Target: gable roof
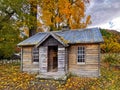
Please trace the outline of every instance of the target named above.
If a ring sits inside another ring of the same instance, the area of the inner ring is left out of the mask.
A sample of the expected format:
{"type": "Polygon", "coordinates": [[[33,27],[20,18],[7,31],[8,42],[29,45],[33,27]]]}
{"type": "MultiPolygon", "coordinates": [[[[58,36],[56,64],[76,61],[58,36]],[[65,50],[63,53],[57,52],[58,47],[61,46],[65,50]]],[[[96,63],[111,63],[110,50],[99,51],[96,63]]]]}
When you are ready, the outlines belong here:
{"type": "Polygon", "coordinates": [[[64,41],[60,39],[59,36],[52,32],[52,34],[50,31],[48,36],[47,36],[36,45],[37,48],[40,44],[41,44],[50,36],[51,36],[60,43],[64,46],[68,46],[68,44],[64,42],[62,42],[64,41]]]}
{"type": "Polygon", "coordinates": [[[103,41],[102,35],[101,34],[99,28],[87,28],[89,29],[84,29],[68,30],[55,31],[51,32],[40,32],[29,38],[25,40],[18,44],[18,46],[34,45],[37,45],[38,46],[50,36],[51,36],[57,40],[58,41],[65,46],[68,46],[68,44],[72,44],[83,43],[102,43],[103,41]]]}

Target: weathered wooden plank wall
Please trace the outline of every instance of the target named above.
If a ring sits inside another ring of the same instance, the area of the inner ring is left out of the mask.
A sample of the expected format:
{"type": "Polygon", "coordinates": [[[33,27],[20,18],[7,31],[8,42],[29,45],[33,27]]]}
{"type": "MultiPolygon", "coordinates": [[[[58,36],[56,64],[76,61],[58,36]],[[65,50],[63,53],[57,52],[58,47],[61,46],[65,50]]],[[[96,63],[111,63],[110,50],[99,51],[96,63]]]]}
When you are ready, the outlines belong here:
{"type": "Polygon", "coordinates": [[[65,54],[66,56],[65,52],[65,48],[61,43],[56,40],[55,40],[51,35],[48,39],[39,46],[39,59],[40,63],[39,61],[40,74],[44,74],[45,75],[47,71],[48,73],[48,48],[49,46],[53,46],[58,47],[58,48],[57,52],[58,50],[57,54],[58,58],[57,56],[58,62],[58,68],[57,72],[55,72],[57,76],[58,74],[61,75],[65,74],[65,57],[66,59],[65,54]]]}
{"type": "Polygon", "coordinates": [[[87,44],[89,45],[85,44],[86,45],[83,44],[81,45],[71,45],[69,48],[69,71],[76,74],[84,76],[99,76],[99,64],[98,66],[99,62],[98,64],[99,58],[99,45],[97,44],[87,44]],[[79,46],[85,46],[86,47],[85,52],[85,64],[77,64],[77,50],[79,46]]]}
{"type": "Polygon", "coordinates": [[[48,61],[48,54],[47,50],[48,52],[48,47],[40,46],[39,49],[39,72],[40,74],[46,72],[47,72],[47,68],[48,64],[47,59],[48,61]]]}
{"type": "Polygon", "coordinates": [[[51,36],[43,42],[40,46],[48,46],[46,47],[50,46],[53,46],[64,47],[64,46],[51,36]]]}
{"type": "Polygon", "coordinates": [[[31,46],[32,47],[28,46],[30,47],[22,47],[22,69],[23,71],[32,72],[30,73],[34,72],[38,72],[39,68],[38,65],[40,64],[34,64],[32,58],[32,53],[33,47],[31,46]]]}
{"type": "Polygon", "coordinates": [[[66,56],[65,52],[65,48],[58,48],[58,72],[62,72],[65,73],[65,56],[66,56]]]}

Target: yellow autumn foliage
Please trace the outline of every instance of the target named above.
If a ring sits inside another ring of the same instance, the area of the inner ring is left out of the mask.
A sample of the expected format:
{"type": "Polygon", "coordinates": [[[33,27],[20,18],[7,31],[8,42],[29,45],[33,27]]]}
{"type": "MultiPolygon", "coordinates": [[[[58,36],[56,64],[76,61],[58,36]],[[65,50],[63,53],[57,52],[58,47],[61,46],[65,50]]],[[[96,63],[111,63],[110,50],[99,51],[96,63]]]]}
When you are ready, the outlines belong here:
{"type": "Polygon", "coordinates": [[[50,80],[40,80],[35,78],[36,75],[34,74],[29,74],[24,72],[20,72],[20,65],[8,64],[1,64],[0,62],[0,90],[51,90],[49,89],[56,90],[119,90],[120,88],[120,70],[113,67],[112,66],[110,71],[108,68],[109,67],[105,65],[104,60],[101,60],[101,76],[98,78],[79,77],[72,75],[67,79],[65,83],[60,82],[62,81],[50,80]]]}
{"type": "Polygon", "coordinates": [[[68,26],[72,29],[83,28],[87,27],[88,24],[90,24],[90,17],[91,19],[90,15],[86,16],[85,13],[85,1],[83,0],[40,0],[42,1],[38,1],[40,2],[38,3],[41,8],[41,11],[40,11],[42,15],[38,18],[40,19],[44,22],[41,22],[45,24],[44,25],[48,26],[52,29],[61,29],[61,27],[65,25],[70,25],[68,26]]]}

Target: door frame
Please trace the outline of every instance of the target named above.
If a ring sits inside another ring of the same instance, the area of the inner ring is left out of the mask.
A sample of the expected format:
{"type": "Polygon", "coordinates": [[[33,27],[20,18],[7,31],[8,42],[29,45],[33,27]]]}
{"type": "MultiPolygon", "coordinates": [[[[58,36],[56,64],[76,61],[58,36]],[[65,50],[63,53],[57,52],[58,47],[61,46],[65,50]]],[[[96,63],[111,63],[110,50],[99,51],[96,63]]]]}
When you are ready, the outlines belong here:
{"type": "Polygon", "coordinates": [[[58,46],[57,45],[54,45],[54,46],[48,46],[48,60],[47,60],[47,72],[57,72],[58,71],[58,46]],[[53,55],[51,55],[51,51],[50,50],[53,50],[53,54],[56,54],[56,56],[55,57],[53,55]],[[57,65],[54,67],[54,65],[57,65]],[[53,58],[51,59],[51,58],[53,58]],[[54,52],[55,51],[55,52],[54,52]],[[50,61],[51,60],[51,61],[50,61]]]}

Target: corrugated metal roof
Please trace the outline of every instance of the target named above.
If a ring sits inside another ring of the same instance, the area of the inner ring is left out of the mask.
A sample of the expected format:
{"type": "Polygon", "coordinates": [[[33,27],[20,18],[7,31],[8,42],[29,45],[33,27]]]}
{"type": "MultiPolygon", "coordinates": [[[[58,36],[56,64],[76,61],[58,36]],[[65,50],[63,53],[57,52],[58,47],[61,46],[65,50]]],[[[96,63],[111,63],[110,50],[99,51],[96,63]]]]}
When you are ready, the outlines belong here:
{"type": "Polygon", "coordinates": [[[42,33],[42,32],[35,35],[29,38],[18,44],[19,46],[26,45],[35,45],[40,44],[38,43],[44,40],[46,40],[45,36],[46,37],[49,37],[50,35],[52,36],[59,41],[59,42],[64,44],[65,45],[69,44],[82,43],[99,43],[103,42],[103,39],[101,34],[99,28],[90,28],[88,29],[84,29],[68,30],[58,31],[54,32],[56,31],[52,32],[46,32],[42,33]]]}
{"type": "Polygon", "coordinates": [[[98,43],[103,42],[103,39],[100,31],[99,28],[92,28],[88,29],[83,29],[77,30],[79,29],[75,30],[69,30],[61,32],[56,32],[56,34],[62,37],[66,40],[69,41],[67,42],[71,44],[74,43],[98,43]]]}
{"type": "Polygon", "coordinates": [[[42,33],[38,33],[27,39],[19,43],[18,46],[22,46],[31,45],[35,45],[39,43],[41,41],[46,37],[48,37],[46,36],[50,34],[49,33],[45,33],[41,32],[42,33]]]}

